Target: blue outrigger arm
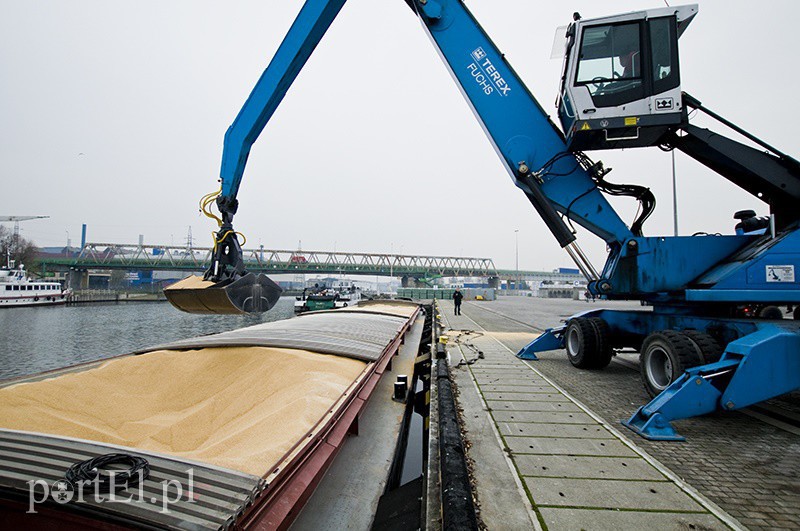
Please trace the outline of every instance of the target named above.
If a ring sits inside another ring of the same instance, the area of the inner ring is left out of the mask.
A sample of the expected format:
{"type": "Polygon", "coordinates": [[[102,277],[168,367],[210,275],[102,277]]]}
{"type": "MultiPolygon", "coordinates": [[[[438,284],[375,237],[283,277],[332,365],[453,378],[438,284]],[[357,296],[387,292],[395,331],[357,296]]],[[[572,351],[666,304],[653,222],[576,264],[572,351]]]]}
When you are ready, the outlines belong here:
{"type": "MultiPolygon", "coordinates": [[[[526,360],[539,360],[535,353],[552,350],[564,349],[564,332],[567,325],[560,326],[546,329],[541,335],[520,350],[515,357],[526,360]]],[[[575,314],[570,318],[581,317],[588,318],[602,314],[603,310],[592,309],[575,314]]]]}
{"type": "Polygon", "coordinates": [[[622,424],[649,440],[684,440],[671,425],[671,421],[711,413],[717,410],[737,410],[800,388],[800,325],[768,325],[729,344],[722,358],[719,362],[690,369],[648,404],[639,408],[633,416],[622,424]]]}
{"type": "Polygon", "coordinates": [[[563,333],[566,327],[566,325],[547,329],[542,334],[526,346],[521,349],[516,355],[518,358],[526,360],[539,360],[535,353],[538,352],[562,349],[564,345],[563,333]]]}

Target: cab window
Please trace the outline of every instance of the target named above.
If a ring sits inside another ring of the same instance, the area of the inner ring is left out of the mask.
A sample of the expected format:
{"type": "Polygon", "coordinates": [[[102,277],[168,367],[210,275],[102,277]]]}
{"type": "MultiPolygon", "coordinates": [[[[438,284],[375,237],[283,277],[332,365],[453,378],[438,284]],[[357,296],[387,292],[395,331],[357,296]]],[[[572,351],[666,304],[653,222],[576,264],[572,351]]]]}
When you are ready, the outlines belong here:
{"type": "Polygon", "coordinates": [[[679,86],[680,82],[679,76],[675,22],[675,17],[656,18],[649,21],[653,90],[653,94],[659,94],[679,86]]]}
{"type": "Polygon", "coordinates": [[[642,49],[641,42],[641,26],[638,21],[626,23],[586,27],[583,31],[580,48],[579,60],[575,84],[587,87],[596,106],[603,107],[620,105],[644,97],[642,49]]]}

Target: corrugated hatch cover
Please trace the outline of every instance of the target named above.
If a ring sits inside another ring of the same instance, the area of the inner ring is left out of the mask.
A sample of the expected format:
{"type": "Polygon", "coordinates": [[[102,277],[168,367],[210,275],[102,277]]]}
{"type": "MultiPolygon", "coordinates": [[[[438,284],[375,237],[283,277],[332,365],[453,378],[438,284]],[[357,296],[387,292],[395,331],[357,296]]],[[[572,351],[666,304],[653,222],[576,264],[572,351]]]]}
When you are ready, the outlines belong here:
{"type": "MultiPolygon", "coordinates": [[[[143,482],[142,493],[143,503],[97,503],[91,490],[86,490],[83,505],[111,518],[122,518],[125,522],[174,529],[224,529],[232,525],[244,509],[253,502],[263,484],[261,477],[193,462],[184,461],[129,448],[128,453],[144,457],[150,465],[150,476],[143,482]],[[185,488],[189,487],[188,475],[190,469],[192,474],[193,501],[189,502],[185,492],[180,501],[174,502],[176,495],[175,489],[169,491],[168,511],[163,511],[163,487],[167,481],[176,481],[185,488]]],[[[33,477],[46,481],[50,485],[64,477],[64,473],[73,464],[105,454],[126,451],[120,447],[48,435],[33,434],[10,430],[0,430],[0,490],[8,491],[28,507],[29,480],[33,477]]],[[[119,492],[119,499],[139,498],[139,488],[135,487],[119,492]]],[[[34,518],[35,515],[20,514],[21,518],[34,518]]],[[[36,510],[45,510],[45,505],[39,505],[36,510]]]]}
{"type": "Polygon", "coordinates": [[[227,332],[172,342],[148,348],[137,352],[142,353],[158,350],[186,350],[213,347],[254,346],[299,349],[347,357],[369,362],[377,360],[383,352],[387,344],[404,326],[408,318],[381,313],[349,311],[332,311],[305,315],[297,318],[261,324],[227,332]]]}

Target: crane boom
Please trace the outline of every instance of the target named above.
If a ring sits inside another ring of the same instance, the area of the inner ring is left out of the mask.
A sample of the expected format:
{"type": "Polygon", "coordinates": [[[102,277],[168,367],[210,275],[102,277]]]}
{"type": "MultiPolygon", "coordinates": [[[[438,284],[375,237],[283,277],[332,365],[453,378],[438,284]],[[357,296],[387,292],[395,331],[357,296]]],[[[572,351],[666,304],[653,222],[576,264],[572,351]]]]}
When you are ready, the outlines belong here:
{"type": "MultiPolygon", "coordinates": [[[[551,207],[580,224],[612,245],[617,245],[633,234],[603,197],[585,168],[580,165],[574,154],[568,151],[562,135],[463,2],[455,0],[429,0],[418,3],[420,17],[427,33],[480,123],[512,179],[529,197],[547,203],[541,208],[551,207]]],[[[557,227],[559,219],[549,219],[543,218],[563,248],[568,243],[557,227]]],[[[540,206],[534,203],[541,215],[540,206]]]]}
{"type": "Polygon", "coordinates": [[[232,124],[228,129],[225,135],[220,176],[222,186],[221,201],[228,203],[235,202],[251,147],[279,105],[291,85],[347,0],[307,0],[269,65],[262,74],[232,124]]]}
{"type": "MultiPolygon", "coordinates": [[[[479,121],[513,181],[524,193],[561,246],[566,249],[588,279],[595,281],[600,277],[575,243],[575,236],[561,216],[569,218],[605,240],[614,256],[618,254],[624,241],[634,235],[599,191],[589,167],[567,150],[564,137],[463,3],[456,0],[409,0],[409,4],[421,20],[427,33],[479,121]]],[[[245,273],[242,264],[237,261],[241,254],[232,221],[238,207],[237,195],[251,147],[275,111],[298,74],[347,0],[307,0],[277,51],[226,133],[220,174],[221,188],[216,203],[222,215],[215,245],[217,249],[211,267],[204,278],[215,282],[238,279],[245,273]]]]}

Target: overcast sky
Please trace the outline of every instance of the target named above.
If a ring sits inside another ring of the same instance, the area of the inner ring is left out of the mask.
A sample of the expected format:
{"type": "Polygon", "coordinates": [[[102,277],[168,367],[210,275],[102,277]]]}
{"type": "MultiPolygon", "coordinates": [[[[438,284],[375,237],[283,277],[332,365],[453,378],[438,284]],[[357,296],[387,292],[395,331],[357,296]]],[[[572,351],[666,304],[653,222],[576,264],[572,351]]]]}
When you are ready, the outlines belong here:
{"type": "MultiPolygon", "coordinates": [[[[190,225],[197,245],[209,245],[213,223],[198,214],[198,198],[217,187],[223,136],[302,5],[302,0],[218,1],[0,0],[0,215],[49,215],[51,219],[23,222],[21,233],[43,247],[79,243],[81,223],[88,223],[88,241],[136,243],[141,233],[149,244],[183,244],[190,225]]],[[[402,0],[349,0],[254,147],[239,195],[240,207],[235,226],[248,237],[248,247],[303,249],[491,257],[499,268],[514,268],[516,228],[519,232],[520,269],[550,269],[571,264],[521,192],[517,191],[413,14],[402,0]]],[[[799,2],[706,0],[681,41],[682,88],[719,113],[792,155],[800,154],[794,100],[797,84],[794,62],[799,2]]],[[[470,0],[467,4],[544,107],[553,114],[561,62],[550,58],[555,27],[569,23],[574,10],[589,18],[664,5],[664,1],[590,1],[470,0]]],[[[765,205],[679,153],[677,159],[681,234],[733,231],[733,211],[750,207],[766,215],[765,205]]],[[[644,231],[649,235],[672,234],[671,156],[653,148],[592,154],[614,168],[608,180],[648,185],[656,195],[659,205],[644,231]]],[[[584,231],[578,240],[600,268],[605,255],[603,242],[584,231]]],[[[637,207],[633,200],[613,201],[629,224],[637,207]]]]}

